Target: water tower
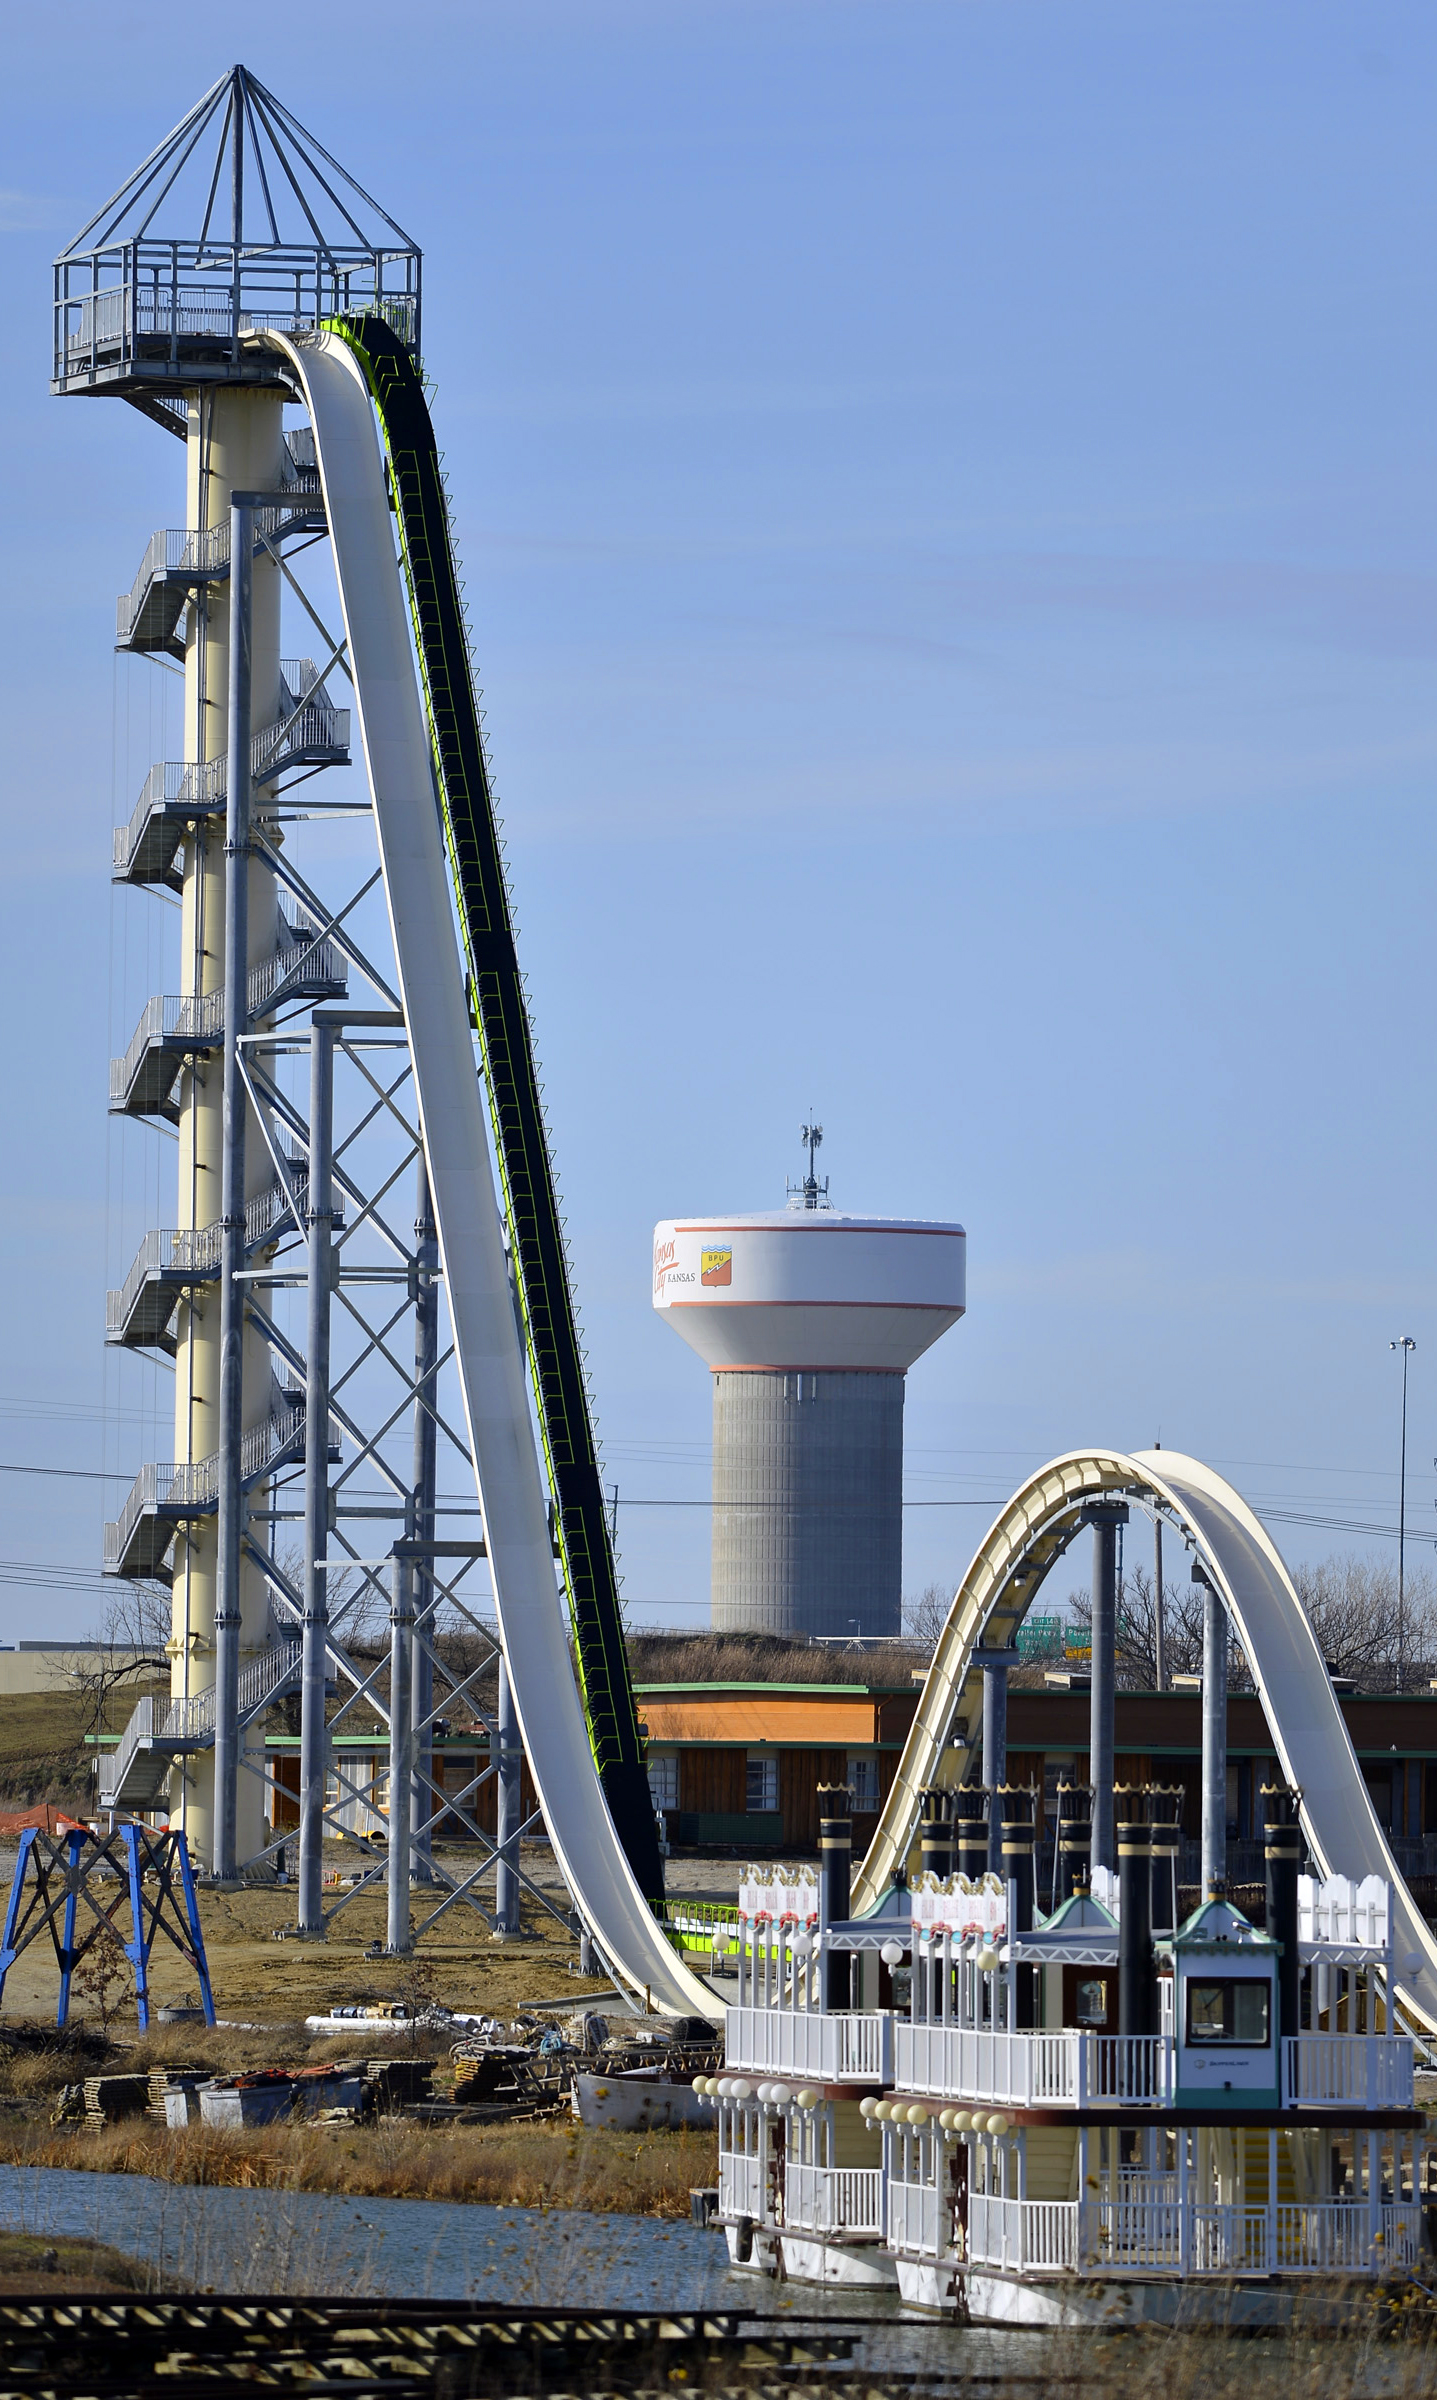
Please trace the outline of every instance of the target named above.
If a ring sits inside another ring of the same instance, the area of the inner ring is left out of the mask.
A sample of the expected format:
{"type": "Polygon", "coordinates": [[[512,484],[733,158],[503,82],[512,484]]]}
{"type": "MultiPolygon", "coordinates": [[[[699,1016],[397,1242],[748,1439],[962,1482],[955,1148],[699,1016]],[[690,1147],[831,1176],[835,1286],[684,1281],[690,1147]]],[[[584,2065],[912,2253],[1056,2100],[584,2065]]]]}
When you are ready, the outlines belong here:
{"type": "Polygon", "coordinates": [[[804,1127],[810,1170],[782,1211],[665,1220],[655,1228],[653,1302],[713,1374],[712,1621],[715,1629],[826,1637],[893,1635],[900,1630],[902,1567],[902,1430],[905,1372],[965,1311],[965,1236],[958,1224],[850,1216],[833,1208],[813,1168],[821,1127],[804,1127]]]}

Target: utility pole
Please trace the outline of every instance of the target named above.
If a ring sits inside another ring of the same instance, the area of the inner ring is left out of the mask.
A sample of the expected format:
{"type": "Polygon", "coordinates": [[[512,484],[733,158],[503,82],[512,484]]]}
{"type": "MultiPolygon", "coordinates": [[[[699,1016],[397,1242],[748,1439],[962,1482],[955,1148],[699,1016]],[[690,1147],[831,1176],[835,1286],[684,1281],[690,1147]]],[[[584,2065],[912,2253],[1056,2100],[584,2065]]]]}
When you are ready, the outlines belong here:
{"type": "Polygon", "coordinates": [[[1402,1372],[1401,1432],[1399,1490],[1399,1576],[1397,1637],[1398,1659],[1398,1691],[1403,1690],[1405,1681],[1405,1465],[1407,1426],[1407,1388],[1409,1359],[1416,1346],[1413,1337],[1405,1335],[1389,1343],[1390,1350],[1401,1352],[1402,1372]]]}
{"type": "MultiPolygon", "coordinates": [[[[1155,1508],[1154,1519],[1154,1661],[1156,1689],[1160,1692],[1167,1690],[1167,1672],[1163,1575],[1163,1529],[1161,1511],[1155,1508]]],[[[1154,1444],[1154,1450],[1161,1450],[1160,1438],[1154,1444]]]]}

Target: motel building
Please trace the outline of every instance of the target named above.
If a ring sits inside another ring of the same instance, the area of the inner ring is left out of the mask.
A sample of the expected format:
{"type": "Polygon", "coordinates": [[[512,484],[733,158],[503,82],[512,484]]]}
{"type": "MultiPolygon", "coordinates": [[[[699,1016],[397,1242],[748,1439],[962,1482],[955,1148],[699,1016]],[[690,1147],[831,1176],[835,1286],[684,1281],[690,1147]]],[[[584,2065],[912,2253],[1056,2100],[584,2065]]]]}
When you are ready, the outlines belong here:
{"type": "MultiPolygon", "coordinates": [[[[637,1697],[647,1731],[650,1786],[671,1852],[816,1855],[821,1786],[845,1785],[853,1796],[853,1845],[859,1857],[866,1850],[913,1719],[921,1680],[867,1684],[733,1682],[640,1685],[637,1697]]],[[[1381,1824],[1408,1878],[1437,1877],[1437,1692],[1396,1696],[1339,1690],[1340,1705],[1381,1824]]],[[[1064,1674],[1036,1689],[1009,1688],[1005,1781],[1036,1790],[1039,1891],[1051,1890],[1058,1785],[1087,1780],[1090,1696],[1080,1678],[1064,1674]]],[[[1200,1828],[1201,1694],[1195,1686],[1161,1693],[1119,1692],[1116,1702],[1116,1782],[1182,1786],[1180,1882],[1197,1884],[1200,1828]]],[[[1260,1788],[1279,1779],[1276,1749],[1257,1695],[1233,1690],[1227,1709],[1229,1881],[1259,1886],[1264,1878],[1260,1788]]]]}

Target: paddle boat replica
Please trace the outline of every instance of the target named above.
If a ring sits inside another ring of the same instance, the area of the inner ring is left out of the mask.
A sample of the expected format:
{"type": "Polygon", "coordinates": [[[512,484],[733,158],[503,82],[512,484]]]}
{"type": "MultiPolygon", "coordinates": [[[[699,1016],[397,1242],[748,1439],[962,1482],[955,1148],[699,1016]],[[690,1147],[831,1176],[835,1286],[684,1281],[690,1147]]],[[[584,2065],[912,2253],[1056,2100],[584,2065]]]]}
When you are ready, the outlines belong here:
{"type": "Polygon", "coordinates": [[[1370,2278],[1417,2269],[1430,2251],[1428,2176],[1411,2038],[1385,2026],[1391,1888],[1301,1877],[1297,1793],[1267,1791],[1268,1928],[1261,1930],[1217,1888],[1179,1925],[1174,1906],[1180,1792],[1151,1789],[1118,1793],[1118,1872],[1085,1876],[1081,1816],[1060,1825],[1061,1892],[1046,1919],[1033,1908],[1034,1793],[1001,1789],[1003,1877],[987,1871],[981,1791],[926,1796],[921,1873],[862,1920],[846,1916],[848,1820],[825,1820],[822,1883],[810,1868],[750,1869],[739,1892],[739,2002],[727,2010],[725,2073],[697,2084],[717,2109],[720,2143],[719,2219],[735,2266],[813,2283],[893,2287],[909,2306],[977,2321],[1031,2325],[1166,2321],[1283,2324],[1318,2294],[1313,2278],[1370,2278]]]}

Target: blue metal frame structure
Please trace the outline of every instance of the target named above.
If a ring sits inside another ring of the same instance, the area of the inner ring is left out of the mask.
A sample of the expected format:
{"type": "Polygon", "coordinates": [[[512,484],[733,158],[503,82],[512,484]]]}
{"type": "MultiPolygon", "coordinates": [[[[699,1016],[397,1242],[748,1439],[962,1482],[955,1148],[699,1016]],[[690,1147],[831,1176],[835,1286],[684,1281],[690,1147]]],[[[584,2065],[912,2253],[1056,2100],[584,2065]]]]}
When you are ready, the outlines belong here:
{"type": "Polygon", "coordinates": [[[75,1826],[57,1837],[29,1827],[22,1835],[0,1942],[0,2002],[10,1969],[39,1937],[49,1934],[60,1980],[56,2025],[67,2025],[74,1969],[100,1939],[115,1935],[133,1971],[139,2030],[149,2030],[149,1963],[156,1940],[163,1934],[197,1975],[206,2024],[215,2025],[215,2011],[192,1866],[184,1834],[130,1822],[105,1837],[75,1826]],[[101,1871],[119,1885],[108,1905],[96,1895],[101,1871]],[[76,1938],[81,1901],[94,1918],[76,1938]],[[128,1904],[130,1937],[122,1940],[117,1922],[128,1904]]]}

